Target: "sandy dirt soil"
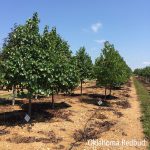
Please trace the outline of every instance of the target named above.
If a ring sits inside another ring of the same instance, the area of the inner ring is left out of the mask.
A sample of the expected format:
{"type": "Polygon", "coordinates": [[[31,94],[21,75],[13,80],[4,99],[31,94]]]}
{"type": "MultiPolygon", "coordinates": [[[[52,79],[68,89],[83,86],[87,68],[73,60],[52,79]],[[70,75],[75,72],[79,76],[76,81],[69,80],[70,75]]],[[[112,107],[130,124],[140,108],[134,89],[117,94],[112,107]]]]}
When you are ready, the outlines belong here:
{"type": "Polygon", "coordinates": [[[16,106],[11,106],[9,103],[5,105],[0,105],[0,150],[69,150],[136,150],[146,150],[146,146],[126,146],[133,143],[130,141],[136,140],[140,145],[139,141],[143,141],[144,137],[142,127],[140,120],[141,115],[139,103],[133,83],[132,79],[131,81],[119,90],[113,90],[112,96],[107,97],[107,101],[103,101],[104,95],[103,97],[104,89],[102,88],[97,88],[94,81],[84,84],[83,89],[83,96],[80,95],[80,88],[77,88],[71,96],[59,95],[55,96],[56,102],[55,106],[55,110],[50,110],[50,98],[41,98],[38,100],[33,100],[33,106],[32,104],[33,112],[33,122],[30,124],[26,124],[23,120],[27,107],[27,100],[17,100],[16,106]],[[92,145],[90,139],[96,139],[98,146],[92,145]],[[104,102],[99,106],[101,100],[104,102]],[[129,142],[125,145],[124,141],[129,142]],[[114,140],[114,143],[110,142],[114,140]],[[105,143],[108,141],[110,143],[105,143]]]}

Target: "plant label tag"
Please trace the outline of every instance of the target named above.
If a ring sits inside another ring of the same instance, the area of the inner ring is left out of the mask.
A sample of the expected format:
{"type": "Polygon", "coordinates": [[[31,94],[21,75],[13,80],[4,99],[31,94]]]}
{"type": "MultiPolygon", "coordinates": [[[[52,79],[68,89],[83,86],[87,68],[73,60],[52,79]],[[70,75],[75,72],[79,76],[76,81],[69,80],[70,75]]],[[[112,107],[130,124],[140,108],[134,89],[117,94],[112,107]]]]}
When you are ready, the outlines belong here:
{"type": "Polygon", "coordinates": [[[101,105],[103,103],[100,99],[98,102],[98,105],[101,105]]]}
{"type": "Polygon", "coordinates": [[[30,117],[27,113],[26,116],[24,118],[28,123],[30,119],[30,117]]]}

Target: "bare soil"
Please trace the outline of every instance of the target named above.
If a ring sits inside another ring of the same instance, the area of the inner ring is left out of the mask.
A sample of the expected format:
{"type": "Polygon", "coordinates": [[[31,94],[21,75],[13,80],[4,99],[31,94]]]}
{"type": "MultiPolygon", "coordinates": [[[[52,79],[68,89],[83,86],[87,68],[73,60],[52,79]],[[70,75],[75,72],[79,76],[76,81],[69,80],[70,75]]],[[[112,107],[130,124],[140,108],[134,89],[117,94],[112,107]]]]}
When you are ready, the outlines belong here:
{"type": "MultiPolygon", "coordinates": [[[[55,96],[55,108],[53,111],[51,108],[51,98],[41,98],[37,100],[33,100],[32,109],[32,122],[28,123],[23,119],[28,109],[28,99],[17,99],[16,106],[11,106],[11,100],[4,99],[0,99],[1,104],[0,107],[0,150],[69,150],[93,150],[92,146],[88,144],[88,140],[93,139],[112,141],[121,141],[123,140],[130,141],[134,139],[143,141],[144,137],[142,126],[140,120],[141,114],[139,102],[136,93],[134,85],[132,80],[120,89],[113,90],[112,95],[107,97],[106,101],[103,100],[104,96],[104,89],[95,86],[95,81],[91,81],[83,85],[83,96],[80,95],[80,88],[77,88],[74,93],[69,96],[61,94],[55,96]],[[98,103],[101,99],[103,103],[100,106],[98,103]]],[[[96,149],[99,150],[146,150],[146,146],[108,146],[97,146],[96,149]]],[[[0,94],[8,94],[5,90],[5,92],[1,91],[0,94]]]]}

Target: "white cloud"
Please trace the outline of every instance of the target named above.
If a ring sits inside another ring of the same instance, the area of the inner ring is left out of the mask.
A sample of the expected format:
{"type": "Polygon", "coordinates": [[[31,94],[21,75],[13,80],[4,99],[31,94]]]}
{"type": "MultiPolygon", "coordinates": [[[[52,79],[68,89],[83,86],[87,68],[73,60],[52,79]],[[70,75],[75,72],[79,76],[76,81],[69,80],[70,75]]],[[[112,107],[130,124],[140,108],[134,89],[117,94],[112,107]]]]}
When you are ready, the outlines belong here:
{"type": "Polygon", "coordinates": [[[142,63],[145,65],[150,65],[150,61],[146,61],[142,63]]]}
{"type": "Polygon", "coordinates": [[[106,40],[95,40],[95,42],[99,44],[103,44],[106,40]]]}
{"type": "Polygon", "coordinates": [[[91,25],[91,30],[96,33],[98,32],[98,31],[102,26],[103,25],[99,22],[96,23],[91,25]]]}

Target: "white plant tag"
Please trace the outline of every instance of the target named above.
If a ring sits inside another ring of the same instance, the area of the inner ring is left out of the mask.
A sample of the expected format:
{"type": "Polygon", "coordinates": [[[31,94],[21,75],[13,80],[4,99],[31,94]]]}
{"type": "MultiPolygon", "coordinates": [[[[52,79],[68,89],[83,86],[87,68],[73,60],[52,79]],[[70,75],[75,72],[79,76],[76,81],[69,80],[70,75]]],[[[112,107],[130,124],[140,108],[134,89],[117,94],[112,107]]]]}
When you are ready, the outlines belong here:
{"type": "Polygon", "coordinates": [[[100,99],[98,102],[98,105],[101,105],[103,103],[100,99]]]}
{"type": "Polygon", "coordinates": [[[27,113],[26,116],[24,118],[28,123],[30,119],[30,117],[27,113]]]}

